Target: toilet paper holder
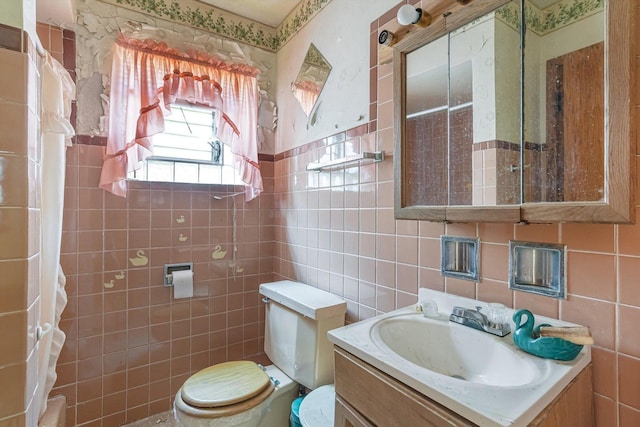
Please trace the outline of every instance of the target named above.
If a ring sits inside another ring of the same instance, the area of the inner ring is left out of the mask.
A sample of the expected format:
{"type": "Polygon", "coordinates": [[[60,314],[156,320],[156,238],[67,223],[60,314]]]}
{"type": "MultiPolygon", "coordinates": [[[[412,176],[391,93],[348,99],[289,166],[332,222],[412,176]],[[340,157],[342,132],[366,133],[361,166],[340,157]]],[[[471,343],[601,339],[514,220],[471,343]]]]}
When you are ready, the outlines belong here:
{"type": "Polygon", "coordinates": [[[176,271],[193,270],[193,262],[187,263],[165,264],[164,267],[164,287],[173,287],[173,275],[172,273],[176,271]]]}

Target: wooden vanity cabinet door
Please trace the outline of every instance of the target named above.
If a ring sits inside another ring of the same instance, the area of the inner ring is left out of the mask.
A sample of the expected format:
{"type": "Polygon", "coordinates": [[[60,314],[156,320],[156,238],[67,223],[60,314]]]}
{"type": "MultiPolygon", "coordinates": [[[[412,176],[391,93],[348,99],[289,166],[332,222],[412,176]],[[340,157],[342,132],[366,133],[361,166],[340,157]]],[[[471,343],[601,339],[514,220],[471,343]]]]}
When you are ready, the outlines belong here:
{"type": "Polygon", "coordinates": [[[529,425],[529,427],[589,427],[594,426],[595,421],[593,395],[593,371],[592,364],[589,364],[572,381],[529,425]]]}
{"type": "Polygon", "coordinates": [[[347,414],[341,421],[337,414],[335,426],[375,426],[382,427],[409,426],[432,427],[470,427],[475,425],[441,405],[423,396],[412,389],[340,348],[335,347],[335,379],[336,399],[343,402],[335,404],[338,412],[345,411],[346,406],[338,407],[347,403],[352,410],[351,414],[347,414]],[[349,419],[349,415],[360,416],[349,419]],[[364,425],[361,420],[367,420],[364,425]]]}
{"type": "Polygon", "coordinates": [[[338,395],[336,395],[335,408],[335,420],[334,427],[374,427],[364,416],[359,413],[347,403],[338,395]]]}
{"type": "MultiPolygon", "coordinates": [[[[399,426],[442,427],[477,426],[443,406],[431,400],[344,350],[334,346],[335,364],[336,412],[335,427],[394,427],[399,426]]],[[[594,425],[593,387],[592,365],[588,364],[573,380],[529,425],[529,427],[588,427],[594,425]]]]}

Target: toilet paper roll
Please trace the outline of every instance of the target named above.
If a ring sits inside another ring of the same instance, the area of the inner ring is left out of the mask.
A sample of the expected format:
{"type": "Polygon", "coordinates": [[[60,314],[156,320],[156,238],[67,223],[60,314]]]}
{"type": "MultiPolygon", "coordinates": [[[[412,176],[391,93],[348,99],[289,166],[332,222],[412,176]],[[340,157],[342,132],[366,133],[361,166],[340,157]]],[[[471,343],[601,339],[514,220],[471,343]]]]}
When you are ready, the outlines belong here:
{"type": "Polygon", "coordinates": [[[172,280],[174,291],[174,299],[188,298],[193,296],[193,270],[181,270],[179,271],[174,271],[172,274],[173,278],[172,280]]]}

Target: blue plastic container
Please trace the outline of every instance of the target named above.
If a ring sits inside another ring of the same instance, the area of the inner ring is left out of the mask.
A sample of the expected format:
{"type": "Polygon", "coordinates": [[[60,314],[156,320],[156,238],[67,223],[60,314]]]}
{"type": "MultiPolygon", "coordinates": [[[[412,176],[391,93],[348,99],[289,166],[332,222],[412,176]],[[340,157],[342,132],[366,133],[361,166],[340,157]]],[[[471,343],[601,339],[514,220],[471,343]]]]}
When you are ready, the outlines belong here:
{"type": "Polygon", "coordinates": [[[296,398],[292,403],[291,407],[290,424],[291,427],[302,427],[302,424],[300,422],[299,416],[299,412],[300,406],[304,397],[305,396],[303,396],[296,398]]]}

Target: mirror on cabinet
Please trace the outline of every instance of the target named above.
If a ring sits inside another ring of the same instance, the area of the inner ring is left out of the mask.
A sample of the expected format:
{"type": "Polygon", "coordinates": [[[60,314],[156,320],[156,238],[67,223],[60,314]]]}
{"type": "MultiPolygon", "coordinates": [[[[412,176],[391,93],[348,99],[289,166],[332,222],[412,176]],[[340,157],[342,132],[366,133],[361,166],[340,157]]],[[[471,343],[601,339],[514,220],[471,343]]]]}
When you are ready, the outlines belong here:
{"type": "Polygon", "coordinates": [[[332,67],[313,43],[309,47],[298,73],[296,79],[291,85],[291,91],[308,118],[314,107],[322,89],[327,80],[332,67]]]}
{"type": "MultiPolygon", "coordinates": [[[[520,88],[520,37],[518,29],[502,18],[503,8],[482,17],[415,50],[406,54],[405,139],[407,166],[406,177],[411,188],[406,200],[409,205],[491,206],[520,203],[520,185],[517,172],[510,171],[508,165],[518,163],[520,134],[519,130],[521,97],[520,88]]],[[[520,0],[515,0],[508,5],[518,7],[520,0]]]]}
{"type": "Polygon", "coordinates": [[[605,1],[600,1],[544,2],[537,0],[527,0],[524,60],[524,165],[525,169],[524,202],[601,202],[605,200],[605,119],[604,112],[605,90],[604,84],[605,60],[604,44],[605,36],[605,1]]]}
{"type": "Polygon", "coordinates": [[[633,220],[631,115],[631,7],[611,0],[505,0],[469,3],[465,8],[450,0],[450,9],[436,17],[432,26],[396,44],[394,57],[395,89],[396,146],[394,160],[396,184],[395,209],[397,218],[440,221],[573,222],[629,222],[633,220]]]}

